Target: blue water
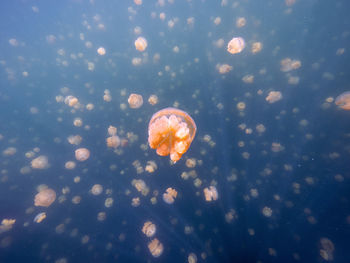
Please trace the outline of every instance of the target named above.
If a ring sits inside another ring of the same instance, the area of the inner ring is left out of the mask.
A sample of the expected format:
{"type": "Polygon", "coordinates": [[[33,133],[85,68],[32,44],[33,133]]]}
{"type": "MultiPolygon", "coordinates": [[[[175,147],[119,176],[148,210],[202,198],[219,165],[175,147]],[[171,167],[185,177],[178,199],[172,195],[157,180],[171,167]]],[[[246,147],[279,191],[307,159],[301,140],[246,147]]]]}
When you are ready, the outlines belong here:
{"type": "Polygon", "coordinates": [[[337,107],[333,101],[339,95],[350,90],[349,27],[348,2],[344,0],[333,1],[297,0],[290,7],[283,1],[228,1],[223,7],[220,1],[199,0],[185,1],[164,1],[164,7],[155,1],[146,1],[138,7],[133,1],[3,1],[0,5],[0,164],[0,219],[16,219],[15,223],[7,229],[0,227],[0,262],[188,262],[189,253],[195,253],[198,262],[349,262],[350,220],[349,190],[350,126],[350,112],[337,107]],[[155,111],[173,106],[187,112],[196,122],[197,133],[189,149],[176,164],[171,164],[168,157],[160,157],[148,146],[148,124],[155,111]],[[39,184],[55,190],[58,198],[48,207],[33,206],[39,184]],[[129,143],[114,150],[106,146],[107,129],[111,124],[119,129],[117,135],[129,143]],[[243,37],[247,47],[240,53],[232,55],[226,51],[227,43],[234,37],[243,37]],[[153,257],[147,245],[155,237],[161,242],[164,249],[159,257],[153,257]],[[158,167],[154,173],[143,172],[138,174],[133,164],[137,159],[143,168],[152,159],[158,167]],[[143,106],[138,109],[130,109],[127,97],[132,93],[143,95],[143,106]],[[74,95],[82,106],[75,110],[64,103],[55,101],[57,96],[63,97],[74,95]],[[47,156],[50,165],[43,170],[31,168],[31,161],[40,155],[47,156]],[[220,198],[211,202],[205,202],[203,188],[215,185],[220,198]],[[80,147],[90,149],[90,158],[83,163],[75,160],[74,151],[80,147]],[[286,72],[281,71],[281,61],[287,58],[301,62],[301,66],[286,72]],[[133,179],[142,179],[150,189],[147,196],[141,195],[131,183],[133,179]],[[161,197],[169,186],[179,193],[173,204],[166,204],[161,197]],[[151,239],[142,233],[142,226],[147,221],[153,222],[158,229],[151,239]],[[148,45],[144,52],[136,51],[134,43],[138,36],[146,37],[148,45]],[[270,91],[280,91],[283,98],[273,104],[265,100],[270,91]],[[181,173],[195,171],[201,184],[195,187],[195,178],[181,179],[181,173]],[[67,137],[79,134],[83,139],[79,146],[68,144],[67,137]],[[96,197],[89,192],[93,184],[101,184],[105,191],[96,197]],[[216,64],[228,64],[234,68],[226,74],[219,74],[216,64]],[[262,50],[254,55],[250,49],[254,42],[262,42],[262,50]],[[46,217],[40,224],[32,221],[39,212],[46,212],[46,217]],[[159,103],[153,106],[147,102],[151,94],[158,95],[159,103]],[[235,22],[238,17],[246,18],[246,25],[238,29],[235,22]],[[198,162],[194,168],[187,167],[185,161],[192,157],[198,162]],[[112,98],[110,102],[103,101],[104,90],[109,90],[112,98]],[[241,79],[247,75],[254,75],[254,83],[246,83],[241,79]],[[75,170],[65,169],[66,161],[75,161],[75,170]],[[83,119],[82,128],[72,125],[75,118],[83,119]],[[143,59],[141,65],[135,66],[131,60],[136,57],[143,59]],[[140,205],[133,208],[131,199],[140,197],[140,205]],[[104,222],[96,219],[99,212],[107,213],[104,222]],[[101,57],[96,51],[102,45],[107,53],[101,57]],[[104,204],[109,197],[115,201],[108,209],[104,204]],[[262,123],[266,130],[260,134],[255,127],[262,123]],[[271,149],[274,142],[283,146],[276,152],[271,149]],[[39,151],[34,156],[26,157],[36,146],[39,151]],[[223,38],[224,45],[218,48],[214,42],[223,38]],[[245,109],[241,111],[236,107],[239,102],[245,103],[245,109]],[[77,196],[81,198],[80,204],[73,204],[72,199],[77,196]],[[264,208],[273,211],[269,217],[263,214],[264,208]],[[17,152],[10,154],[4,152],[13,146],[17,152]],[[95,108],[90,111],[84,107],[91,102],[95,108]],[[141,35],[135,34],[134,27],[141,27],[141,35]],[[134,142],[128,136],[128,132],[138,137],[134,142]],[[219,25],[213,24],[216,17],[222,18],[219,25]],[[162,12],[167,16],[163,22],[159,17],[162,12]],[[193,26],[187,23],[188,18],[194,18],[193,26]],[[95,64],[93,70],[88,69],[88,62],[95,64]],[[230,212],[234,214],[233,220],[226,219],[230,212]],[[70,188],[68,193],[61,192],[64,187],[70,188]],[[168,21],[174,21],[174,26],[170,29],[168,21]],[[172,50],[176,45],[179,49],[178,54],[172,50]],[[157,53],[160,57],[158,62],[153,59],[157,53]],[[211,142],[204,141],[209,134],[211,142]],[[152,205],[151,197],[158,201],[152,205]],[[79,176],[80,182],[73,182],[79,176]]]}

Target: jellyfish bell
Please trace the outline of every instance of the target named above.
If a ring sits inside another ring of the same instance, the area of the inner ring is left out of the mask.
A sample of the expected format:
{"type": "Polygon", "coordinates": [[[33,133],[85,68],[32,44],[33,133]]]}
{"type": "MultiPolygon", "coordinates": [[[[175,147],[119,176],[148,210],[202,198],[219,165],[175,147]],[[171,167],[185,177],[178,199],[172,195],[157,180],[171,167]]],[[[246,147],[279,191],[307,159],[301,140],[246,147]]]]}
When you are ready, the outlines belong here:
{"type": "Polygon", "coordinates": [[[75,156],[77,160],[82,162],[87,160],[88,159],[90,155],[90,151],[88,149],[84,148],[80,148],[75,151],[75,156]]]}
{"type": "Polygon", "coordinates": [[[245,47],[245,42],[243,38],[241,37],[235,37],[237,38],[232,38],[228,44],[227,49],[228,52],[232,54],[240,53],[245,47]]]}
{"type": "Polygon", "coordinates": [[[34,204],[35,206],[39,206],[48,207],[55,201],[56,197],[56,192],[52,189],[49,188],[42,190],[37,194],[35,195],[34,204]]]}
{"type": "Polygon", "coordinates": [[[344,110],[350,110],[350,91],[347,91],[338,96],[335,100],[335,104],[340,108],[344,110]]]}
{"type": "Polygon", "coordinates": [[[178,161],[182,156],[189,148],[195,136],[196,132],[196,125],[193,119],[185,112],[181,110],[174,108],[166,108],[159,111],[153,115],[149,123],[148,130],[148,140],[149,144],[152,149],[156,149],[157,154],[161,156],[166,156],[170,155],[170,158],[174,163],[178,161]]]}

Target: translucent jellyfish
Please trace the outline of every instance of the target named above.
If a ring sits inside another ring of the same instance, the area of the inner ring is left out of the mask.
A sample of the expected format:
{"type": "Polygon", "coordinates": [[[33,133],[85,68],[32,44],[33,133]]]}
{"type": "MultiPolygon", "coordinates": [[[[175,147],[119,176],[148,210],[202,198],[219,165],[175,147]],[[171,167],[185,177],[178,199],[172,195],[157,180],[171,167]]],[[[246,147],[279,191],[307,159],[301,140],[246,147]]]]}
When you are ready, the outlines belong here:
{"type": "Polygon", "coordinates": [[[221,22],[221,18],[220,17],[216,17],[214,20],[214,24],[217,25],[219,25],[221,22]]]}
{"type": "Polygon", "coordinates": [[[260,42],[255,42],[252,44],[251,51],[254,55],[255,54],[261,51],[262,47],[262,43],[260,42]]]}
{"type": "Polygon", "coordinates": [[[245,42],[243,38],[239,37],[235,38],[232,38],[228,44],[227,49],[228,52],[232,54],[240,53],[245,47],[245,42]]]}
{"type": "Polygon", "coordinates": [[[139,51],[141,52],[145,50],[146,49],[148,44],[146,39],[142,37],[138,37],[135,41],[135,48],[139,51]]]}
{"type": "Polygon", "coordinates": [[[266,206],[262,209],[262,214],[266,217],[271,217],[272,215],[272,209],[266,206]]]}
{"type": "Polygon", "coordinates": [[[138,191],[142,193],[142,195],[146,196],[149,192],[149,188],[146,184],[142,179],[136,180],[138,179],[133,179],[131,183],[138,191]]]}
{"type": "Polygon", "coordinates": [[[106,141],[107,147],[112,148],[117,148],[120,144],[121,142],[119,136],[115,135],[113,136],[111,136],[106,139],[106,141]]]}
{"type": "Polygon", "coordinates": [[[215,186],[211,186],[208,188],[204,188],[203,193],[204,191],[205,200],[208,202],[215,200],[219,199],[218,198],[218,194],[217,190],[215,186]]]}
{"type": "Polygon", "coordinates": [[[49,207],[55,200],[56,198],[56,192],[52,189],[48,188],[42,190],[37,194],[36,195],[34,201],[34,205],[37,206],[49,207]]]}
{"type": "Polygon", "coordinates": [[[138,57],[134,57],[133,59],[132,57],[132,63],[134,66],[138,66],[142,64],[142,59],[138,57]]]}
{"type": "Polygon", "coordinates": [[[14,147],[9,147],[7,148],[2,152],[3,156],[10,156],[14,155],[17,151],[18,150],[14,147]]]}
{"type": "Polygon", "coordinates": [[[299,60],[293,60],[289,58],[284,58],[286,59],[282,59],[280,63],[281,65],[280,71],[281,70],[283,72],[289,72],[289,71],[297,69],[301,67],[301,61],[299,60]]]}
{"type": "Polygon", "coordinates": [[[146,165],[145,170],[150,173],[153,173],[156,169],[157,171],[157,164],[153,161],[148,161],[146,165]]]}
{"type": "Polygon", "coordinates": [[[236,27],[239,28],[244,27],[246,24],[246,19],[243,17],[239,17],[238,19],[237,17],[236,23],[236,27]]]}
{"type": "Polygon", "coordinates": [[[73,125],[77,127],[81,127],[83,124],[83,122],[81,118],[75,118],[73,122],[73,125]]]}
{"type": "Polygon", "coordinates": [[[163,247],[162,242],[161,244],[157,238],[156,238],[154,239],[150,242],[149,242],[148,246],[149,250],[154,257],[159,257],[162,253],[164,248],[163,247]]]}
{"type": "Polygon", "coordinates": [[[338,96],[335,100],[335,104],[340,108],[346,110],[350,110],[350,91],[347,91],[338,96]]]}
{"type": "Polygon", "coordinates": [[[97,53],[102,56],[106,54],[106,52],[105,48],[101,47],[100,46],[97,50],[97,53]]]}
{"type": "Polygon", "coordinates": [[[72,107],[74,106],[78,103],[78,99],[75,97],[71,95],[67,96],[66,96],[64,100],[64,103],[69,106],[72,107]]]}
{"type": "Polygon", "coordinates": [[[190,253],[188,257],[188,263],[196,263],[197,262],[197,258],[196,254],[192,253],[190,253]]]}
{"type": "Polygon", "coordinates": [[[169,203],[167,204],[171,204],[174,203],[175,199],[177,196],[177,192],[176,190],[172,188],[168,188],[164,194],[163,193],[163,198],[164,202],[169,203]]]}
{"type": "Polygon", "coordinates": [[[82,162],[87,160],[90,156],[90,151],[88,149],[84,148],[80,148],[75,151],[75,157],[77,160],[82,162]]]}
{"type": "Polygon", "coordinates": [[[36,158],[31,161],[31,167],[34,169],[47,169],[49,167],[48,158],[46,156],[42,155],[36,158]]]}
{"type": "Polygon", "coordinates": [[[44,212],[40,212],[42,213],[37,214],[34,219],[33,222],[40,223],[46,218],[46,213],[44,212]]]}
{"type": "Polygon", "coordinates": [[[149,104],[154,105],[156,105],[158,102],[158,97],[155,95],[151,95],[148,100],[149,104]]]}
{"type": "Polygon", "coordinates": [[[134,0],[134,3],[137,5],[142,5],[142,0],[134,0]]]}
{"type": "Polygon", "coordinates": [[[11,230],[13,226],[16,221],[16,219],[3,219],[0,226],[0,234],[7,231],[11,230]]]}
{"type": "Polygon", "coordinates": [[[114,201],[113,198],[110,197],[106,199],[105,202],[105,207],[109,208],[113,205],[114,201]]]}
{"type": "Polygon", "coordinates": [[[227,64],[218,64],[216,67],[220,74],[225,74],[231,71],[233,67],[227,64]]]}
{"type": "Polygon", "coordinates": [[[75,135],[75,136],[72,135],[67,138],[67,139],[70,144],[75,145],[79,145],[81,143],[82,139],[83,138],[79,135],[75,135]]]}
{"type": "Polygon", "coordinates": [[[93,186],[90,191],[93,195],[100,195],[102,193],[103,189],[102,185],[98,184],[97,184],[93,185],[93,186]]]}
{"type": "Polygon", "coordinates": [[[270,103],[273,103],[278,101],[282,99],[282,93],[278,91],[271,91],[265,99],[270,103]]]}
{"type": "Polygon", "coordinates": [[[149,123],[148,130],[148,140],[149,144],[152,149],[156,149],[157,154],[161,156],[166,156],[170,155],[170,159],[176,163],[189,148],[195,136],[196,132],[196,125],[192,118],[185,112],[181,110],[173,108],[166,108],[155,113],[152,117],[149,123]]]}
{"type": "Polygon", "coordinates": [[[156,232],[156,228],[155,224],[154,224],[150,221],[146,221],[148,222],[145,222],[143,226],[142,231],[147,237],[152,237],[156,232]]]}
{"type": "Polygon", "coordinates": [[[131,94],[130,93],[130,97],[129,95],[128,101],[130,108],[136,109],[141,107],[143,104],[143,99],[141,95],[137,94],[133,94],[135,93],[131,94]]]}
{"type": "Polygon", "coordinates": [[[108,133],[111,137],[112,136],[117,134],[117,128],[113,126],[109,126],[108,129],[108,133]]]}

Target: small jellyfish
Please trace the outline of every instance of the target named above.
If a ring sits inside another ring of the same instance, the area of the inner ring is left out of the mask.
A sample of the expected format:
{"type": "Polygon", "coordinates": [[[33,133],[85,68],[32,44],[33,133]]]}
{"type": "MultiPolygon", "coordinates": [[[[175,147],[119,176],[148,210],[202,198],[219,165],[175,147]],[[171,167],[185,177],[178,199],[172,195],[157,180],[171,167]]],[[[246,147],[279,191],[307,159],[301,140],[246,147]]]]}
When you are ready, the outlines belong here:
{"type": "Polygon", "coordinates": [[[274,103],[282,99],[282,93],[278,91],[271,91],[266,98],[265,98],[267,102],[272,103],[274,103]]]}
{"type": "Polygon", "coordinates": [[[169,203],[167,204],[171,204],[174,203],[175,199],[177,196],[177,192],[176,190],[172,188],[168,188],[164,194],[163,193],[163,198],[164,202],[169,203]]]}
{"type": "Polygon", "coordinates": [[[149,242],[148,246],[149,250],[154,257],[158,257],[162,254],[163,250],[163,247],[162,242],[161,244],[157,238],[156,238],[154,239],[150,242],[149,242]]]}
{"type": "Polygon", "coordinates": [[[227,64],[218,64],[216,67],[220,74],[225,74],[231,71],[233,67],[227,64]]]}
{"type": "Polygon", "coordinates": [[[44,212],[40,212],[42,213],[37,214],[34,219],[33,222],[40,223],[46,218],[46,213],[44,212]]]}
{"type": "Polygon", "coordinates": [[[130,97],[129,95],[128,101],[130,108],[136,109],[141,107],[143,104],[143,99],[141,95],[137,94],[133,94],[135,93],[131,94],[130,93],[130,97]]]}
{"type": "Polygon", "coordinates": [[[135,47],[138,51],[142,52],[142,51],[146,50],[148,44],[146,39],[142,37],[138,37],[135,41],[135,47]]]}
{"type": "Polygon", "coordinates": [[[146,221],[148,222],[145,222],[143,226],[142,231],[147,237],[152,237],[156,232],[156,228],[155,224],[154,224],[150,221],[146,221]]]}
{"type": "Polygon", "coordinates": [[[47,169],[49,167],[48,158],[46,156],[42,155],[36,158],[31,161],[31,165],[33,169],[47,169]]]}
{"type": "Polygon", "coordinates": [[[106,54],[106,52],[105,48],[101,47],[100,46],[97,50],[97,53],[102,56],[106,54]]]}
{"type": "Polygon", "coordinates": [[[196,125],[192,118],[185,112],[178,109],[172,108],[166,108],[155,113],[152,117],[149,123],[148,132],[148,141],[151,148],[157,150],[157,154],[161,156],[165,156],[170,155],[170,159],[176,163],[189,148],[195,136],[196,132],[196,125]]]}
{"type": "Polygon", "coordinates": [[[107,147],[112,148],[116,148],[120,145],[121,141],[119,137],[120,136],[115,135],[113,136],[111,136],[106,139],[106,141],[107,147]]]}
{"type": "Polygon", "coordinates": [[[103,189],[102,185],[98,184],[97,184],[93,185],[93,186],[90,191],[93,195],[100,195],[102,193],[103,189]]]}
{"type": "Polygon", "coordinates": [[[84,148],[80,148],[75,151],[75,157],[77,160],[82,162],[87,160],[88,159],[90,155],[90,151],[88,149],[84,148]]]}
{"type": "Polygon", "coordinates": [[[55,200],[56,198],[56,192],[52,189],[49,188],[42,190],[37,194],[36,195],[34,201],[34,205],[37,206],[49,207],[55,200]]]}
{"type": "Polygon", "coordinates": [[[239,37],[235,38],[232,38],[228,44],[227,49],[228,52],[232,54],[240,53],[244,48],[245,46],[245,42],[243,38],[239,37]]]}
{"type": "Polygon", "coordinates": [[[338,96],[335,100],[335,104],[340,108],[344,110],[350,110],[350,91],[347,91],[338,96]]]}
{"type": "Polygon", "coordinates": [[[158,96],[154,95],[151,95],[148,100],[149,104],[153,105],[152,106],[158,103],[158,96]]]}
{"type": "Polygon", "coordinates": [[[108,129],[108,133],[111,137],[112,136],[117,134],[117,128],[113,126],[109,126],[108,129]]]}
{"type": "Polygon", "coordinates": [[[217,190],[215,186],[210,186],[209,188],[205,188],[203,191],[205,196],[205,200],[208,202],[213,201],[218,199],[218,194],[217,190]]]}

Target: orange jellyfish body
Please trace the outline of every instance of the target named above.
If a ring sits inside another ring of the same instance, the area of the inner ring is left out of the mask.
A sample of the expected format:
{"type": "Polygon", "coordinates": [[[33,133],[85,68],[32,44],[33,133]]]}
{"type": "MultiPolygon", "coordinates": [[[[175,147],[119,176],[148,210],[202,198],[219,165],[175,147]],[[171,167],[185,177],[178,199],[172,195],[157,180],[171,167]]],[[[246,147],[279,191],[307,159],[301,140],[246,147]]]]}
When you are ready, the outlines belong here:
{"type": "Polygon", "coordinates": [[[148,140],[149,144],[152,149],[156,149],[157,154],[161,156],[165,156],[170,155],[170,159],[174,162],[177,162],[188,149],[195,136],[196,132],[196,125],[193,119],[185,112],[181,110],[173,108],[166,108],[159,111],[153,115],[149,123],[148,132],[148,140]]]}
{"type": "Polygon", "coordinates": [[[335,104],[341,108],[345,110],[350,110],[350,92],[348,91],[346,92],[345,92],[338,96],[335,100],[335,104]]]}

